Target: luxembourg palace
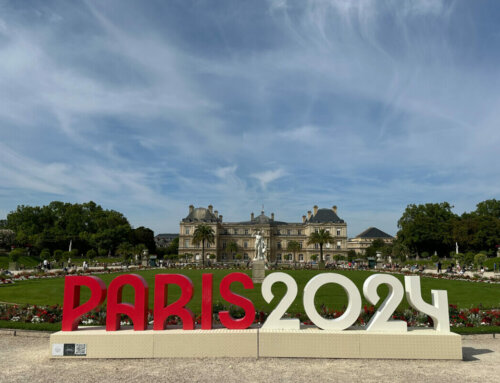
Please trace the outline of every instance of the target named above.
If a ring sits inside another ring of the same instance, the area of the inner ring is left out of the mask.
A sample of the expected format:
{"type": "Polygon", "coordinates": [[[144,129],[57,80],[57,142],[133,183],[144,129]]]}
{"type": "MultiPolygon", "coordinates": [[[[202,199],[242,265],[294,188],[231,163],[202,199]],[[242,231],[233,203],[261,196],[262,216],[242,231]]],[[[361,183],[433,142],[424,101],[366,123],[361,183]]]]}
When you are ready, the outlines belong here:
{"type": "Polygon", "coordinates": [[[275,220],[274,213],[267,217],[262,210],[261,215],[250,214],[250,220],[242,222],[224,222],[223,217],[210,204],[207,208],[190,205],[188,216],[180,221],[179,244],[179,257],[191,255],[197,260],[201,258],[201,244],[197,245],[192,242],[194,229],[202,223],[211,227],[215,235],[215,240],[213,244],[206,244],[205,255],[215,255],[218,261],[232,261],[238,253],[242,260],[254,259],[255,251],[255,233],[260,230],[266,241],[267,247],[267,259],[271,262],[277,262],[292,260],[292,253],[286,250],[289,241],[297,241],[301,248],[295,254],[297,262],[308,262],[312,255],[319,255],[319,245],[306,244],[311,233],[320,229],[328,230],[334,239],[333,243],[323,246],[323,253],[326,261],[331,260],[333,255],[345,255],[347,251],[347,224],[337,216],[337,207],[327,208],[319,208],[315,206],[303,216],[301,222],[284,222],[275,220]],[[232,242],[237,243],[238,249],[235,253],[227,250],[228,244],[232,242]]]}

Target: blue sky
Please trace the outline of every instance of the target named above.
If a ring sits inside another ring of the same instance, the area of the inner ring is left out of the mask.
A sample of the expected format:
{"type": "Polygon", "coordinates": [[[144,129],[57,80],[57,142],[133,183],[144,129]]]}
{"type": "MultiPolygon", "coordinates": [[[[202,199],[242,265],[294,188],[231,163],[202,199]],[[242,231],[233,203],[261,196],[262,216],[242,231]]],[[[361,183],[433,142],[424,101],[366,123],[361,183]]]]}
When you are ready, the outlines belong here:
{"type": "Polygon", "coordinates": [[[297,221],[316,204],[322,207],[338,206],[338,214],[348,222],[348,236],[354,236],[371,225],[395,235],[397,221],[408,204],[449,201],[457,213],[472,210],[479,201],[500,196],[500,3],[496,1],[387,0],[151,1],[0,1],[0,219],[19,204],[42,205],[54,200],[82,202],[91,200],[124,213],[134,226],[148,226],[157,232],[178,232],[178,221],[186,215],[188,205],[203,206],[211,204],[229,221],[247,220],[251,211],[258,213],[263,203],[267,213],[274,212],[278,220],[297,221]]]}

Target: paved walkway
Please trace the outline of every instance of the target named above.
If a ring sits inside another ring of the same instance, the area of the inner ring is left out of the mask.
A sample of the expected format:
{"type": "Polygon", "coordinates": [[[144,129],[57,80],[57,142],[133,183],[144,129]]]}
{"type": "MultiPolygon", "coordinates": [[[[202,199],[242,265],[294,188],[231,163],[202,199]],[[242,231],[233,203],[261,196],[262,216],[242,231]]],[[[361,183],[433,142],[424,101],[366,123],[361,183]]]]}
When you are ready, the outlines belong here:
{"type": "Polygon", "coordinates": [[[385,382],[500,382],[500,339],[487,336],[465,337],[463,341],[464,361],[419,361],[397,360],[374,360],[278,359],[232,359],[228,358],[212,359],[185,359],[79,360],[49,360],[49,341],[47,337],[12,336],[5,332],[0,332],[0,382],[117,382],[122,383],[131,382],[295,382],[325,381],[330,382],[385,382]]]}

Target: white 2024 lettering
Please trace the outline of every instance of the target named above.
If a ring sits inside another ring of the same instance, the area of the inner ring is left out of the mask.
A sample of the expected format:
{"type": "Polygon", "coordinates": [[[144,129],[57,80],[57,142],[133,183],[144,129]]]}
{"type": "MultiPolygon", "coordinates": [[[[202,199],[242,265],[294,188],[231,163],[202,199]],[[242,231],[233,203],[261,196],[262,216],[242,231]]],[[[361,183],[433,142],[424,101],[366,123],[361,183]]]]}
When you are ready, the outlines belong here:
{"type": "MultiPolygon", "coordinates": [[[[390,319],[393,313],[401,302],[405,293],[408,303],[415,309],[433,318],[434,329],[439,332],[450,332],[447,292],[446,290],[432,290],[432,304],[426,303],[421,297],[420,276],[404,276],[405,288],[397,278],[388,274],[374,274],[367,278],[363,285],[363,293],[365,297],[371,304],[376,305],[380,299],[376,288],[385,283],[389,289],[387,297],[374,314],[366,326],[366,331],[389,332],[407,332],[407,324],[403,321],[390,319]]],[[[318,327],[325,330],[343,330],[353,325],[360,314],[362,306],[361,294],[355,284],[349,279],[341,274],[331,273],[322,273],[309,280],[304,289],[303,296],[303,303],[305,311],[310,320],[318,327]],[[317,311],[314,302],[315,295],[319,288],[328,283],[337,283],[345,290],[348,300],[348,305],[343,315],[334,319],[323,318],[317,311]]],[[[283,319],[282,317],[296,298],[298,291],[297,283],[290,275],[279,272],[268,274],[262,284],[262,296],[269,304],[274,296],[272,292],[272,285],[279,282],[285,283],[287,290],[285,295],[268,317],[262,327],[264,329],[300,329],[300,319],[283,319]]]]}

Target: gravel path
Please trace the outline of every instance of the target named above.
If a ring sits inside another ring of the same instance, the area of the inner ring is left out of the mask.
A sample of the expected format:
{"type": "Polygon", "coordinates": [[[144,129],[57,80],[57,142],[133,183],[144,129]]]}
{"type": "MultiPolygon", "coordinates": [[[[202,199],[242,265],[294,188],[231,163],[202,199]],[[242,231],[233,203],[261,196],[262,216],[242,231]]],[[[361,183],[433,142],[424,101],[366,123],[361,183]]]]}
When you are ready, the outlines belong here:
{"type": "Polygon", "coordinates": [[[463,342],[464,361],[361,360],[291,359],[168,359],[146,360],[137,359],[127,360],[49,360],[49,339],[44,333],[41,337],[29,336],[15,336],[5,333],[0,333],[0,382],[137,382],[237,382],[307,382],[311,381],[360,382],[382,381],[387,382],[416,382],[420,381],[451,382],[463,381],[470,382],[500,382],[500,339],[489,336],[464,337],[463,342]]]}

